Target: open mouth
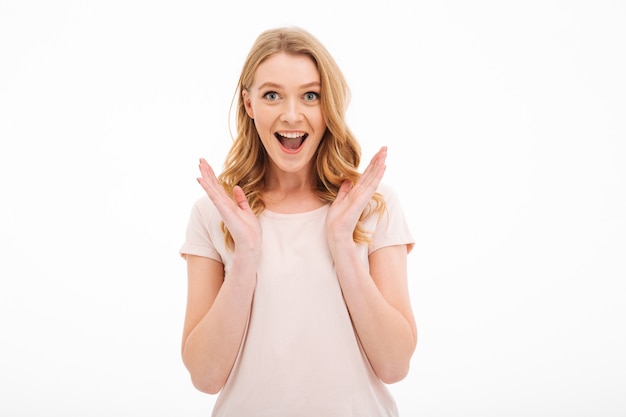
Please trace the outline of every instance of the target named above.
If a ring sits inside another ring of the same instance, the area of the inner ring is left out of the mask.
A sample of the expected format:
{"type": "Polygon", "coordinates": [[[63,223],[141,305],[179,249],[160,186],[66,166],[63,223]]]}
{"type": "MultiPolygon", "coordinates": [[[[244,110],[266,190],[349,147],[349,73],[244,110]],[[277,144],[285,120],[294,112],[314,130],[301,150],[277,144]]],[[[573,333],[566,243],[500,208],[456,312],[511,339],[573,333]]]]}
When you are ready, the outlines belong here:
{"type": "Polygon", "coordinates": [[[294,151],[299,149],[302,145],[308,136],[308,134],[304,132],[276,132],[275,136],[279,141],[284,149],[290,151],[294,151]]]}

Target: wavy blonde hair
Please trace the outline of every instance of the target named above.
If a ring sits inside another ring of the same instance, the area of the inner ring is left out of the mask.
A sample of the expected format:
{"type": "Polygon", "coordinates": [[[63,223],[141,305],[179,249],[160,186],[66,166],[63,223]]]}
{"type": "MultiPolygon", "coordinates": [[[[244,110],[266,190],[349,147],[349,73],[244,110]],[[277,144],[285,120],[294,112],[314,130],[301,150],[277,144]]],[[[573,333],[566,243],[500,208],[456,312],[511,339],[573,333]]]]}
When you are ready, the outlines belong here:
{"type": "MultiPolygon", "coordinates": [[[[233,99],[233,104],[237,99],[236,118],[236,137],[224,163],[224,168],[218,179],[226,191],[231,193],[235,185],[239,185],[243,190],[254,213],[259,214],[265,209],[263,198],[264,180],[268,164],[268,158],[252,119],[247,114],[242,96],[243,91],[251,87],[257,67],[271,56],[277,53],[282,52],[293,55],[305,55],[312,59],[319,73],[321,86],[320,95],[322,113],[327,127],[315,155],[315,173],[314,188],[319,199],[327,203],[333,202],[343,181],[348,180],[354,185],[361,175],[357,170],[361,157],[361,147],[345,122],[345,115],[350,98],[350,91],[341,70],[325,47],[313,36],[302,28],[294,27],[284,27],[264,31],[258,36],[245,61],[233,99]]],[[[362,213],[353,233],[353,238],[356,243],[371,243],[371,233],[363,229],[362,221],[374,213],[382,214],[386,206],[381,195],[377,193],[373,197],[374,203],[362,213]]],[[[222,221],[227,247],[232,250],[234,246],[232,236],[222,221]]]]}

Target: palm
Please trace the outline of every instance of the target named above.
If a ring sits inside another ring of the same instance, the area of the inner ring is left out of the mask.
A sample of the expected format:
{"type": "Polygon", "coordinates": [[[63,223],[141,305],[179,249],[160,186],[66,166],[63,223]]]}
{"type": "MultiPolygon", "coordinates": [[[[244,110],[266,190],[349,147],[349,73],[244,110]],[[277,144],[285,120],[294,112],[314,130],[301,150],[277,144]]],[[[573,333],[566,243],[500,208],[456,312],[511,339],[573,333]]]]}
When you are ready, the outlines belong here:
{"type": "Polygon", "coordinates": [[[368,204],[379,185],[385,170],[385,161],[387,153],[387,148],[383,147],[375,155],[368,166],[353,187],[347,180],[342,184],[335,200],[330,206],[326,221],[326,228],[329,239],[343,239],[352,238],[353,231],[358,221],[361,214],[368,204]]]}
{"type": "Polygon", "coordinates": [[[202,176],[197,179],[217,209],[221,217],[232,236],[235,243],[235,247],[244,247],[254,249],[260,247],[261,235],[261,228],[258,219],[250,207],[243,191],[238,185],[233,190],[233,197],[229,196],[220,184],[217,179],[214,172],[206,160],[201,159],[199,168],[202,176]]]}

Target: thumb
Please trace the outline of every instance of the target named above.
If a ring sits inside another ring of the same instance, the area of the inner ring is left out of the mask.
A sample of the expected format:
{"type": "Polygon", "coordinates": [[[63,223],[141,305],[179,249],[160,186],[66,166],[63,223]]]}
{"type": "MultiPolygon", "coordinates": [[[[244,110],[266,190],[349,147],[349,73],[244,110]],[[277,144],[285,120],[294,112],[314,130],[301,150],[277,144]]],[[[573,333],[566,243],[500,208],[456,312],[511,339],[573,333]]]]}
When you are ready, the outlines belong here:
{"type": "Polygon", "coordinates": [[[335,201],[340,201],[344,199],[347,194],[348,194],[352,187],[352,185],[351,181],[346,179],[342,183],[338,191],[337,197],[336,197],[335,201]]]}
{"type": "Polygon", "coordinates": [[[244,210],[250,210],[250,207],[247,199],[245,195],[245,194],[240,186],[236,185],[233,189],[233,196],[238,207],[244,210]]]}

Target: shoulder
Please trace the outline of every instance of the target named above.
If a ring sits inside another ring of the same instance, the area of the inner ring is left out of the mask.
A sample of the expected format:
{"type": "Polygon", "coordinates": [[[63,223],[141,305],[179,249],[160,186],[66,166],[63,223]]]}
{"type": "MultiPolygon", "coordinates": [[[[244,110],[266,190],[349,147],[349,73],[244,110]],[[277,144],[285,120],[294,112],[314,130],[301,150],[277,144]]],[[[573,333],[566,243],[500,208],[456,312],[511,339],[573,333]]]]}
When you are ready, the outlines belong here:
{"type": "Polygon", "coordinates": [[[394,187],[388,183],[381,182],[377,188],[377,192],[382,196],[384,200],[386,205],[401,205],[401,199],[398,193],[394,187]]]}
{"type": "Polygon", "coordinates": [[[381,182],[376,191],[385,197],[388,195],[394,195],[396,192],[394,188],[388,183],[384,182],[381,182]]]}
{"type": "Polygon", "coordinates": [[[201,225],[210,229],[219,225],[222,219],[217,209],[208,196],[204,195],[196,199],[192,206],[190,217],[191,223],[197,226],[201,225]]]}
{"type": "Polygon", "coordinates": [[[370,249],[370,253],[385,246],[406,245],[409,252],[412,249],[414,242],[406,217],[401,199],[394,187],[386,183],[381,183],[376,191],[384,198],[385,204],[383,213],[379,216],[373,216],[377,220],[367,220],[372,222],[370,228],[374,231],[373,238],[374,242],[370,249]]]}
{"type": "Polygon", "coordinates": [[[198,212],[201,216],[205,217],[210,216],[212,217],[216,215],[219,217],[219,214],[217,209],[213,203],[208,196],[204,195],[195,200],[193,204],[192,210],[198,212]]]}
{"type": "Polygon", "coordinates": [[[217,209],[208,196],[204,196],[197,199],[193,204],[187,225],[185,242],[180,250],[180,254],[191,254],[211,258],[223,263],[221,254],[225,253],[225,247],[221,225],[221,218],[217,209]]]}

